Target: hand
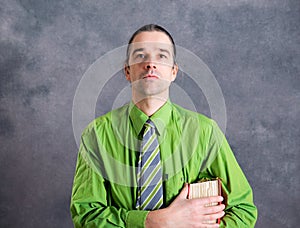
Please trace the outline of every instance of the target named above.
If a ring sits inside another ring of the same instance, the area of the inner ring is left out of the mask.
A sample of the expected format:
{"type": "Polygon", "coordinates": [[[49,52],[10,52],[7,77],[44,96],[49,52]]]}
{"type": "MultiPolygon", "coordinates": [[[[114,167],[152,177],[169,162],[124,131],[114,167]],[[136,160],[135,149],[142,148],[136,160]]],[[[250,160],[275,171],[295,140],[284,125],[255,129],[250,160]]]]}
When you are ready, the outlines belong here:
{"type": "Polygon", "coordinates": [[[187,183],[180,193],[168,208],[167,208],[149,212],[149,213],[146,219],[146,227],[210,227],[219,227],[219,224],[207,224],[207,221],[215,221],[219,218],[223,217],[225,213],[224,214],[225,204],[219,204],[221,205],[207,207],[206,205],[213,202],[223,202],[223,197],[219,196],[202,198],[196,199],[187,199],[188,189],[187,183]]]}

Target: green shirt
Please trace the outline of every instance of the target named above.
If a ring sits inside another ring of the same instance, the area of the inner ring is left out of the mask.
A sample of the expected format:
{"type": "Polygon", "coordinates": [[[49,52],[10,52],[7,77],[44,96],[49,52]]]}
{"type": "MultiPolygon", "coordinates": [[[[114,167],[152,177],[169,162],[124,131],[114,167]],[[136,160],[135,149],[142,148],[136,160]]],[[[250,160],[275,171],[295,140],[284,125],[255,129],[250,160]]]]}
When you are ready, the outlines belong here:
{"type": "MultiPolygon", "coordinates": [[[[140,133],[144,124],[149,117],[131,103],[112,111],[94,120],[84,131],[82,135],[73,187],[71,203],[71,214],[75,227],[144,227],[146,217],[149,211],[140,211],[135,209],[137,196],[136,171],[139,153],[140,133]]],[[[215,122],[201,114],[187,110],[168,101],[150,117],[158,129],[158,139],[160,147],[163,174],[164,208],[169,205],[181,191],[185,183],[193,183],[205,178],[214,178],[219,177],[222,181],[222,194],[225,199],[225,215],[221,221],[221,227],[254,227],[257,217],[257,210],[253,202],[251,187],[238,164],[224,136],[215,122]]]]}

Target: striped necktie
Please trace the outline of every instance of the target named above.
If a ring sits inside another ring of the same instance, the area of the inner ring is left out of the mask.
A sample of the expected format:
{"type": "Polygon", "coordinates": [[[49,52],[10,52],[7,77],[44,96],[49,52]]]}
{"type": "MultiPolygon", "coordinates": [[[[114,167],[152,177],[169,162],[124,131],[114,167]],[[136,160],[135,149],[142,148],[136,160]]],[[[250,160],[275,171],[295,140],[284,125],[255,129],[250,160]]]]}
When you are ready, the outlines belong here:
{"type": "Polygon", "coordinates": [[[154,124],[149,118],[144,126],[144,130],[140,153],[138,164],[137,178],[138,184],[138,196],[136,206],[137,210],[155,210],[160,208],[163,204],[162,174],[160,158],[160,151],[154,124]]]}

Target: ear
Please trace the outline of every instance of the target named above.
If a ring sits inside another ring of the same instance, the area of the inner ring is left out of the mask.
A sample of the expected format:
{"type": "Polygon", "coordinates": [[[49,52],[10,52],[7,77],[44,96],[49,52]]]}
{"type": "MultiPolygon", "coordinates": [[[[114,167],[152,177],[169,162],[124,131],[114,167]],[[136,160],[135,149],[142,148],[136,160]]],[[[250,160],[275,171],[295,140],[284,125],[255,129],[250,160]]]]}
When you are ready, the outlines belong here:
{"type": "Polygon", "coordinates": [[[178,66],[175,62],[174,65],[173,64],[171,75],[172,73],[172,82],[175,80],[178,72],[178,66]]]}
{"type": "Polygon", "coordinates": [[[124,66],[124,72],[125,76],[128,81],[131,81],[130,74],[130,65],[129,67],[126,63],[124,66]]]}

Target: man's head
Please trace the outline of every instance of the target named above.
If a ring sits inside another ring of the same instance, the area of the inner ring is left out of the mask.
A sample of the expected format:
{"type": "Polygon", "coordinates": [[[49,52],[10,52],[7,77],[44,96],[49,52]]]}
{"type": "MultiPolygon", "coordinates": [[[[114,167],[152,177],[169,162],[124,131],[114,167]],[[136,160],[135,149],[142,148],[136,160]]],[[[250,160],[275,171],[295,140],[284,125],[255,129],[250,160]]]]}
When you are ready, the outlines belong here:
{"type": "Polygon", "coordinates": [[[173,48],[173,54],[174,64],[176,63],[175,58],[176,60],[176,48],[175,43],[171,35],[167,30],[160,26],[156,24],[149,24],[143,26],[133,33],[133,34],[129,40],[127,48],[126,58],[126,62],[128,66],[129,65],[128,63],[129,59],[129,55],[131,44],[132,44],[135,37],[142,32],[152,32],[156,31],[157,32],[161,32],[168,36],[172,44],[173,48]]]}
{"type": "Polygon", "coordinates": [[[125,66],[125,71],[126,79],[131,82],[133,95],[133,100],[140,100],[151,97],[164,100],[168,98],[169,94],[169,87],[171,82],[175,80],[177,74],[178,68],[175,62],[175,55],[176,53],[173,39],[167,31],[158,25],[146,25],[135,32],[131,38],[127,50],[127,60],[125,66]]]}

